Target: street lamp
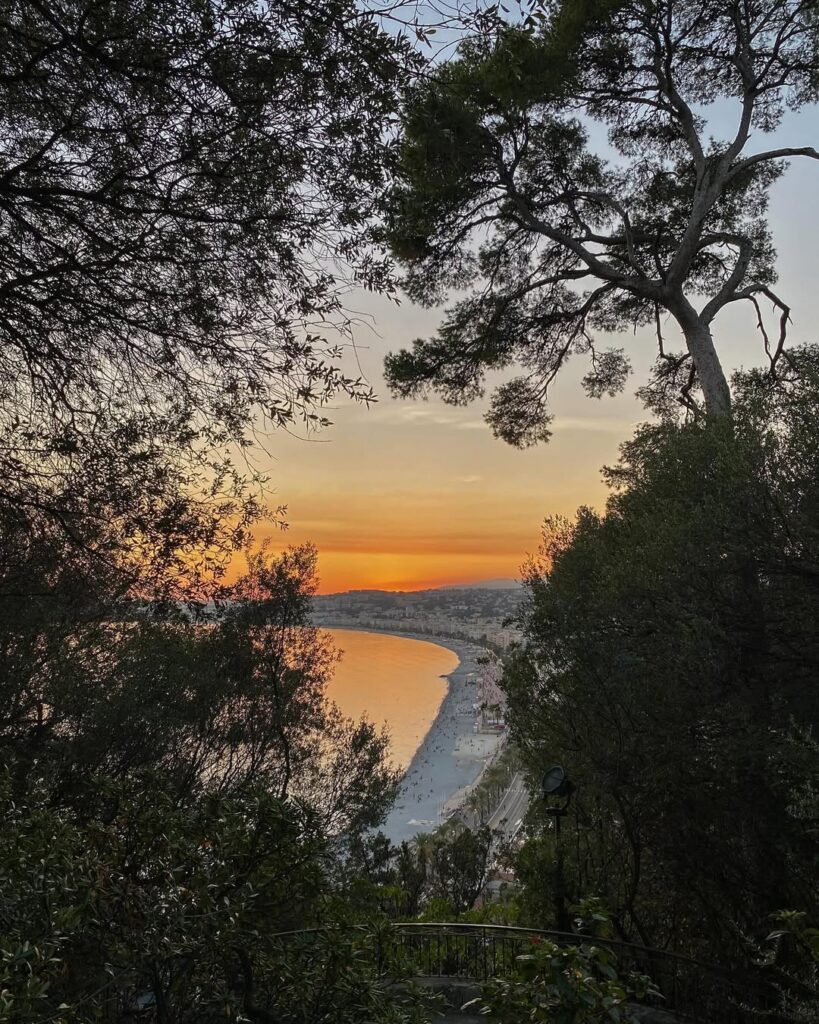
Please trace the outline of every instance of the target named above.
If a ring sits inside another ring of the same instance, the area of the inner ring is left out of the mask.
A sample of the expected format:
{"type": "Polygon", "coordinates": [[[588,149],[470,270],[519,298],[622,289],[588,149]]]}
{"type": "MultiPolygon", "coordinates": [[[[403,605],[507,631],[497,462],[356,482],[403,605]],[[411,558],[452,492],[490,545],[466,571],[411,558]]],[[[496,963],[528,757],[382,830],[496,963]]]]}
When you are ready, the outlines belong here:
{"type": "Polygon", "coordinates": [[[558,931],[566,932],[570,931],[570,924],[565,904],[565,888],[563,852],[561,836],[561,820],[567,813],[575,787],[561,765],[553,765],[545,771],[541,787],[546,813],[554,818],[557,861],[554,895],[558,931]],[[561,804],[553,804],[551,800],[562,800],[561,804]]]}

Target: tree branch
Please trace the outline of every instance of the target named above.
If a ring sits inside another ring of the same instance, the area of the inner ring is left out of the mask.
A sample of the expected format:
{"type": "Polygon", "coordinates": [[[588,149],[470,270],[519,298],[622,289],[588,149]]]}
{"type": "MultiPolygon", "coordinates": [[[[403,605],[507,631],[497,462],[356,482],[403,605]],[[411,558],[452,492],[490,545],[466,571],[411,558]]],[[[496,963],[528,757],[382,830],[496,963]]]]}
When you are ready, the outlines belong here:
{"type": "Polygon", "coordinates": [[[616,270],[608,263],[586,249],[582,242],[537,217],[518,189],[511,175],[502,160],[498,160],[498,168],[500,177],[521,218],[530,229],[550,239],[576,255],[596,276],[609,283],[645,298],[658,298],[660,290],[659,286],[645,277],[624,275],[616,270]]]}
{"type": "Polygon", "coordinates": [[[764,162],[798,156],[819,160],[819,152],[813,147],[788,147],[755,154],[735,164],[728,173],[726,181],[731,180],[751,167],[764,162]]]}
{"type": "MultiPolygon", "coordinates": [[[[705,324],[710,324],[713,319],[722,307],[728,303],[736,290],[742,282],[748,269],[753,253],[753,245],[750,239],[726,234],[722,237],[724,241],[736,243],[739,248],[739,253],[733,269],[717,294],[710,299],[703,308],[700,315],[702,320],[705,324]]],[[[709,242],[716,241],[719,236],[708,236],[709,242]]]]}
{"type": "Polygon", "coordinates": [[[766,285],[756,284],[736,292],[729,301],[749,300],[757,312],[757,325],[763,335],[765,350],[770,362],[770,373],[774,374],[776,366],[783,352],[787,335],[787,326],[790,321],[790,308],[766,285]],[[781,310],[779,323],[780,327],[776,347],[772,353],[770,341],[756,295],[761,294],[768,298],[777,309],[781,310]]]}

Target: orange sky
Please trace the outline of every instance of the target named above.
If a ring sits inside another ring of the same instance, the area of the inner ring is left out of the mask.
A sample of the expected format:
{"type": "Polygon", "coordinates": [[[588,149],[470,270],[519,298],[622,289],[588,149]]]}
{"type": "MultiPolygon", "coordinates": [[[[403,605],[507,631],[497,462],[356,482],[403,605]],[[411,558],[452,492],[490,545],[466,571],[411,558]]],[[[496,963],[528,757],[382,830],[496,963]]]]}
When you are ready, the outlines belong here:
{"type": "MultiPolygon", "coordinates": [[[[318,546],[322,593],[361,588],[410,589],[518,575],[519,566],[538,545],[540,524],[547,514],[572,514],[581,502],[601,506],[606,498],[599,468],[616,460],[618,445],[646,415],[632,394],[645,379],[656,349],[651,331],[603,342],[626,346],[636,370],[623,396],[598,401],[585,398],[578,383],[588,367],[579,359],[562,372],[552,390],[553,437],[549,444],[521,453],[494,439],[481,417],[482,407],[450,408],[439,402],[396,402],[385,392],[381,372],[384,354],[434,330],[441,313],[364,295],[358,306],[373,319],[375,330],[362,326],[356,333],[357,354],[349,352],[347,370],[357,375],[360,368],[379,394],[379,404],[367,409],[344,401],[327,413],[335,424],[310,441],[279,432],[269,439],[269,455],[260,459],[275,491],[272,499],[288,506],[289,531],[273,538],[282,545],[310,540],[318,546]]],[[[819,321],[819,295],[814,285],[818,263],[814,239],[819,236],[819,207],[809,199],[815,194],[816,168],[810,161],[794,165],[774,189],[770,218],[779,252],[780,290],[793,310],[792,343],[817,339],[812,326],[819,321]]],[[[763,351],[751,312],[738,304],[716,321],[715,336],[726,366],[760,365],[763,351]]],[[[678,337],[673,324],[667,325],[669,340],[678,337]]]]}
{"type": "Polygon", "coordinates": [[[381,373],[385,353],[434,330],[440,313],[369,297],[361,299],[374,319],[376,332],[364,326],[356,335],[357,352],[347,352],[350,373],[364,372],[378,394],[379,402],[368,408],[344,400],[327,412],[334,425],[307,439],[279,432],[269,438],[269,458],[261,461],[275,490],[272,500],[287,505],[288,531],[263,526],[256,534],[272,537],[275,546],[311,541],[318,547],[322,593],[365,588],[408,590],[516,576],[528,553],[536,551],[542,519],[552,512],[573,513],[579,503],[603,504],[604,495],[599,466],[616,458],[618,443],[629,434],[641,412],[630,397],[605,403],[587,402],[580,396],[579,379],[586,370],[581,364],[569,369],[554,405],[559,417],[551,444],[522,453],[495,439],[482,419],[481,405],[453,409],[438,401],[395,401],[387,393],[381,373]]]}
{"type": "Polygon", "coordinates": [[[501,577],[515,577],[524,558],[537,547],[540,523],[548,512],[572,513],[580,502],[602,503],[604,492],[598,476],[601,463],[615,458],[618,441],[630,431],[632,422],[604,415],[560,428],[549,448],[520,453],[494,439],[476,410],[452,410],[427,402],[418,409],[385,398],[376,408],[339,408],[321,443],[275,438],[276,461],[270,472],[277,485],[276,499],[287,504],[289,528],[283,536],[275,528],[259,532],[273,534],[274,542],[295,543],[310,540],[318,547],[323,592],[364,588],[407,590],[501,577]]]}

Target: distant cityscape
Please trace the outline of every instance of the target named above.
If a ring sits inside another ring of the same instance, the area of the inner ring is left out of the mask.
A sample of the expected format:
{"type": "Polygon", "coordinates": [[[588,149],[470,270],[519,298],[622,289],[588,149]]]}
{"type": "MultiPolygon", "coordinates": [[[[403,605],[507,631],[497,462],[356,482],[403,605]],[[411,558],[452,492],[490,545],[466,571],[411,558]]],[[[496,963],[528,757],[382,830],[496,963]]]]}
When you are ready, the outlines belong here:
{"type": "Polygon", "coordinates": [[[524,595],[523,589],[513,581],[500,580],[477,586],[440,588],[413,592],[395,592],[375,590],[352,591],[315,597],[313,605],[313,622],[318,626],[384,630],[476,641],[504,649],[519,638],[520,633],[513,621],[524,595]]]}

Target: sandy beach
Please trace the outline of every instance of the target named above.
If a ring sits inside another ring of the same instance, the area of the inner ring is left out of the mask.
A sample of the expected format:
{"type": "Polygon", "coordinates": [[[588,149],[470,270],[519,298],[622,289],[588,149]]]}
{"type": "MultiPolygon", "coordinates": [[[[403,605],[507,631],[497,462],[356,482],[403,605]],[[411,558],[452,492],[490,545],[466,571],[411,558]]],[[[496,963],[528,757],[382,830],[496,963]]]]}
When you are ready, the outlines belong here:
{"type": "MultiPolygon", "coordinates": [[[[470,642],[406,632],[389,631],[392,635],[431,642],[452,651],[460,659],[457,668],[447,676],[448,687],[437,714],[404,775],[396,801],[382,828],[391,841],[396,844],[411,838],[419,832],[430,831],[443,821],[442,812],[452,808],[454,794],[470,787],[499,743],[499,736],[474,733],[474,706],[478,699],[478,671],[477,658],[486,653],[483,647],[470,642]]],[[[362,630],[362,632],[389,632],[380,630],[362,630]]]]}

